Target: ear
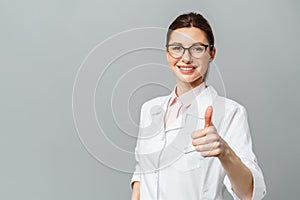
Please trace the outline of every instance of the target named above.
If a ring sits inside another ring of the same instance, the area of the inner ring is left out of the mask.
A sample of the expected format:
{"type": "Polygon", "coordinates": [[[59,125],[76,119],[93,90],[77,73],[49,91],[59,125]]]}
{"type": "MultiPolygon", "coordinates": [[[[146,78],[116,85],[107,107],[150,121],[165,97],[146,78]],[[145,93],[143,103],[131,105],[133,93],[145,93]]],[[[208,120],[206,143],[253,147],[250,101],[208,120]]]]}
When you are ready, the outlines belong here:
{"type": "Polygon", "coordinates": [[[214,60],[216,53],[216,48],[214,45],[213,50],[210,51],[210,52],[211,60],[210,58],[211,61],[214,60]]]}

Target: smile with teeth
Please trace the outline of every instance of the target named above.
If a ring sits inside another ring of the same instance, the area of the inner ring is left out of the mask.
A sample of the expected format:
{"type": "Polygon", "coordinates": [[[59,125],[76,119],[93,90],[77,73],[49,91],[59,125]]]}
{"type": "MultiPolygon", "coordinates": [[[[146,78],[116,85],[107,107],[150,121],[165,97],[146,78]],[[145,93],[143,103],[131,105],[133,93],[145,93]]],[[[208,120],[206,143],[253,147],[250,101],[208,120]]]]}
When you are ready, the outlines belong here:
{"type": "Polygon", "coordinates": [[[189,71],[195,69],[196,69],[196,67],[190,66],[185,66],[187,67],[183,66],[179,66],[177,67],[184,71],[189,71]]]}

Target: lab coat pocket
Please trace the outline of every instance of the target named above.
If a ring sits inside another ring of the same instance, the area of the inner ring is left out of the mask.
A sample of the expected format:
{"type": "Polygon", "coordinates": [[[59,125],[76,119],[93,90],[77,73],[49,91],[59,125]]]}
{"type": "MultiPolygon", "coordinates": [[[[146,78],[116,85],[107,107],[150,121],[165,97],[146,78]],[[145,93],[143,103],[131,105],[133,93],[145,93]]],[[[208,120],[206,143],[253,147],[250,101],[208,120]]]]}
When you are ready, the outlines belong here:
{"type": "Polygon", "coordinates": [[[177,161],[172,164],[172,167],[179,171],[183,172],[187,172],[192,170],[199,169],[203,166],[203,158],[199,152],[194,151],[192,152],[188,151],[184,153],[183,154],[177,161]]]}

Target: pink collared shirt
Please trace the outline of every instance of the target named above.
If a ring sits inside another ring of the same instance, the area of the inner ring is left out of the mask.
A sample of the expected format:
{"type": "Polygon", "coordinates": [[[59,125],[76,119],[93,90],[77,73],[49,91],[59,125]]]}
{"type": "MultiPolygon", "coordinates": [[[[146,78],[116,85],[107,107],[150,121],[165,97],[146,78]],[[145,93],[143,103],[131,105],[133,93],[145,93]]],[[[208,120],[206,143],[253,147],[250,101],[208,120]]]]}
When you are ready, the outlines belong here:
{"type": "Polygon", "coordinates": [[[171,96],[168,104],[167,111],[164,123],[165,123],[165,127],[169,126],[172,122],[188,109],[188,108],[196,97],[197,96],[206,88],[206,86],[205,82],[203,82],[198,86],[179,96],[177,94],[177,85],[174,89],[171,96]]]}

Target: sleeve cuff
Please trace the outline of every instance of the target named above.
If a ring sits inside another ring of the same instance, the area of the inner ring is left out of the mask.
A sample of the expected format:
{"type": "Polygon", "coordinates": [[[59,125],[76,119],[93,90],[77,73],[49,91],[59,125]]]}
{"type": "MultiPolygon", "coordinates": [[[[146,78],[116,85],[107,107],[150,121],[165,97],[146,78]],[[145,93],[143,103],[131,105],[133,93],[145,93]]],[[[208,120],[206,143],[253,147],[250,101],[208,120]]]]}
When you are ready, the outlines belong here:
{"type": "MultiPolygon", "coordinates": [[[[253,177],[253,189],[252,200],[260,200],[264,198],[266,194],[266,188],[263,176],[261,171],[254,166],[249,167],[249,166],[248,162],[246,165],[251,172],[253,177]]],[[[230,180],[229,179],[227,175],[226,174],[224,181],[224,183],[228,191],[232,196],[234,200],[239,200],[238,196],[236,195],[231,186],[230,180]]],[[[251,164],[249,165],[253,165],[255,164],[251,164]]]]}
{"type": "Polygon", "coordinates": [[[137,181],[139,182],[140,180],[140,176],[138,174],[134,173],[132,176],[130,183],[130,187],[132,190],[133,183],[137,181]]]}
{"type": "Polygon", "coordinates": [[[251,171],[253,178],[254,184],[252,198],[254,200],[260,200],[264,198],[266,194],[266,188],[263,176],[261,175],[263,174],[256,170],[255,169],[249,168],[250,172],[251,171]]]}

